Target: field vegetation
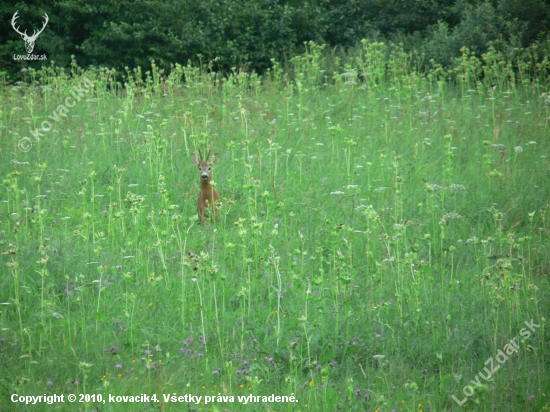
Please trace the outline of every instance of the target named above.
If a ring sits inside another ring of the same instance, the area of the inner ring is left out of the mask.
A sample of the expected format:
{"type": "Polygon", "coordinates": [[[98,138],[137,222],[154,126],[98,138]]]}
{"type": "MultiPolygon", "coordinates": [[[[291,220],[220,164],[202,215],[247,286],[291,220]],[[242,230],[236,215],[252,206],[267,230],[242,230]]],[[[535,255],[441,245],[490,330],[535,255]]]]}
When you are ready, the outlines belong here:
{"type": "Polygon", "coordinates": [[[492,47],[479,58],[465,47],[452,69],[435,64],[428,71],[417,70],[412,54],[395,45],[367,41],[344,59],[311,42],[284,67],[274,61],[264,76],[238,68],[223,76],[206,65],[174,65],[168,74],[153,63],[150,71],[81,68],[75,62],[66,70],[51,66],[21,71],[21,81],[0,88],[0,274],[0,410],[52,410],[53,405],[13,403],[12,395],[74,394],[90,403],[57,403],[59,411],[138,411],[175,410],[204,411],[541,411],[550,409],[549,269],[550,265],[550,101],[548,75],[550,63],[532,47],[508,59],[492,47]],[[212,145],[220,157],[212,178],[222,197],[219,221],[202,225],[195,214],[200,178],[190,156],[212,145]],[[109,396],[137,396],[143,394],[158,398],[141,404],[109,402],[109,396]],[[174,402],[163,395],[202,396],[201,402],[174,402]],[[287,396],[293,402],[254,399],[249,396],[287,396]]]}

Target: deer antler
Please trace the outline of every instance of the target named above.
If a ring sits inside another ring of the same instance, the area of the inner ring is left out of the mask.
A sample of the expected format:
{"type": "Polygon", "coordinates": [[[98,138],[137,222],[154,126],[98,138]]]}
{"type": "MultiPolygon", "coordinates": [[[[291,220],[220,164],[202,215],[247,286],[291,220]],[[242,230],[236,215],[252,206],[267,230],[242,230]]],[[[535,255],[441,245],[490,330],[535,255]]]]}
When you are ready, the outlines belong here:
{"type": "Polygon", "coordinates": [[[33,36],[30,37],[35,40],[42,32],[45,28],[48,22],[49,22],[49,18],[47,14],[45,12],[44,14],[45,20],[41,29],[38,31],[35,30],[35,33],[33,33],[33,36]]]}
{"type": "Polygon", "coordinates": [[[15,26],[17,18],[19,17],[18,15],[18,11],[16,11],[12,18],[12,26],[16,32],[25,38],[26,37],[28,37],[26,33],[26,29],[24,33],[21,32],[18,27],[15,26]]]}
{"type": "Polygon", "coordinates": [[[18,12],[17,10],[12,19],[12,26],[16,32],[22,36],[25,40],[32,41],[36,40],[36,39],[42,32],[45,28],[48,22],[49,22],[49,18],[47,14],[46,13],[44,14],[45,20],[41,29],[39,30],[35,30],[32,36],[28,36],[26,33],[26,29],[23,33],[18,29],[20,28],[15,26],[17,18],[20,16],[18,16],[18,12]]]}
{"type": "Polygon", "coordinates": [[[201,150],[198,146],[197,148],[199,153],[200,159],[201,161],[204,160],[203,157],[201,150]]]}
{"type": "Polygon", "coordinates": [[[209,149],[209,150],[206,160],[208,161],[210,157],[212,151],[213,145],[211,145],[209,149]]]}

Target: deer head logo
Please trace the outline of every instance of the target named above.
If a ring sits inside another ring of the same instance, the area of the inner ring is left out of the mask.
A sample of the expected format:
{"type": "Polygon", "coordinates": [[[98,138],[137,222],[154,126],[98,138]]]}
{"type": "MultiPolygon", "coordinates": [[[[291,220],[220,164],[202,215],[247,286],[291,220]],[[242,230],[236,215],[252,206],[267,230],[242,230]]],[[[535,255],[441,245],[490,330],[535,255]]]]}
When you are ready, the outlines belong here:
{"type": "Polygon", "coordinates": [[[42,32],[45,28],[49,20],[49,16],[45,13],[44,16],[45,20],[41,29],[39,30],[35,30],[32,36],[28,36],[26,32],[21,32],[17,26],[16,28],[16,21],[18,17],[18,12],[17,10],[13,16],[11,23],[14,30],[21,36],[25,43],[25,47],[28,54],[31,54],[33,51],[36,39],[42,32]]]}

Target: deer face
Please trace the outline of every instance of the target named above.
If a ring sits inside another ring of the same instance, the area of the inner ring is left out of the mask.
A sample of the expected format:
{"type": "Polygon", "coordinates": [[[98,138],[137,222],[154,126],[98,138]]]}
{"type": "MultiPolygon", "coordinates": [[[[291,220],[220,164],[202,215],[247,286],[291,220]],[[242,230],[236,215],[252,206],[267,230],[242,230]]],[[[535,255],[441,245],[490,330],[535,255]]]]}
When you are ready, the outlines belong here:
{"type": "Polygon", "coordinates": [[[201,152],[199,148],[200,161],[194,153],[191,157],[193,162],[199,169],[201,181],[209,183],[211,181],[212,173],[212,167],[217,163],[218,159],[218,153],[214,154],[213,158],[211,163],[208,162],[212,150],[211,147],[206,159],[203,159],[201,152]]]}
{"type": "Polygon", "coordinates": [[[26,49],[28,54],[31,54],[33,51],[35,43],[35,41],[29,38],[25,39],[24,37],[23,39],[25,42],[25,47],[26,49]]]}

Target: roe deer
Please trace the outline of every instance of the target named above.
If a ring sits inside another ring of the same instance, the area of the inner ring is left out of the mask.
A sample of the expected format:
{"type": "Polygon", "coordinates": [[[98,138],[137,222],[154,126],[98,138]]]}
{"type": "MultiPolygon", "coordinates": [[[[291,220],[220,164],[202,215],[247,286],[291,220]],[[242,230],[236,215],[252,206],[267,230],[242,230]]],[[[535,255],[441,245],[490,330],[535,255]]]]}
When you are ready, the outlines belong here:
{"type": "Polygon", "coordinates": [[[194,153],[191,157],[194,164],[197,165],[200,171],[201,186],[201,190],[198,197],[197,210],[199,216],[203,223],[209,219],[210,212],[212,211],[214,215],[214,219],[218,220],[218,211],[216,205],[216,203],[221,197],[217,190],[213,188],[210,183],[212,178],[212,167],[218,162],[218,153],[214,154],[211,164],[208,163],[212,150],[212,146],[210,146],[207,157],[204,159],[200,150],[198,149],[200,157],[199,161],[194,153]]]}

